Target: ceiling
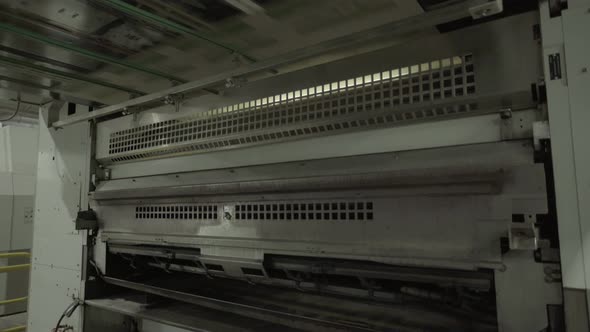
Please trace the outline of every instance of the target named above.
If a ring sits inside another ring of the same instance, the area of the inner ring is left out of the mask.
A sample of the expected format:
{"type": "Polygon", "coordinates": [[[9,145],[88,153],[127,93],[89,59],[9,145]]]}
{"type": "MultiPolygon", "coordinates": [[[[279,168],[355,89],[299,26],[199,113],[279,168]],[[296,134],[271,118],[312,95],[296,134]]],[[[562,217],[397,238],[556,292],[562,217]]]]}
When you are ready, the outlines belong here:
{"type": "Polygon", "coordinates": [[[165,89],[177,84],[201,78],[311,45],[422,13],[423,9],[417,1],[393,0],[175,0],[0,0],[0,116],[4,117],[11,114],[17,105],[17,99],[21,99],[21,117],[36,116],[36,109],[31,105],[48,102],[54,98],[101,105],[114,104],[136,96],[165,89]]]}

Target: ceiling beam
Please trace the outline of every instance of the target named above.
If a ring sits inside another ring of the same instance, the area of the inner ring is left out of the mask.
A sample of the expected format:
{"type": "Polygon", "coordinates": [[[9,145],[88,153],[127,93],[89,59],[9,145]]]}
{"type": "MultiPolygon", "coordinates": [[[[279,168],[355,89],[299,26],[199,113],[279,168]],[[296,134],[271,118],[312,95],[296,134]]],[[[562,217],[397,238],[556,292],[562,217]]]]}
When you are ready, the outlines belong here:
{"type": "Polygon", "coordinates": [[[223,0],[227,3],[233,7],[249,15],[253,15],[258,14],[262,12],[264,12],[264,8],[263,8],[255,2],[251,0],[223,0]]]}
{"type": "Polygon", "coordinates": [[[138,7],[140,6],[147,7],[153,10],[162,14],[169,19],[172,16],[176,21],[194,29],[206,29],[212,31],[216,28],[204,20],[191,13],[189,13],[183,8],[176,4],[167,1],[163,2],[156,0],[136,0],[138,7]]]}
{"type": "Polygon", "coordinates": [[[74,80],[101,86],[108,88],[126,92],[135,95],[145,95],[145,92],[110,83],[105,81],[92,78],[87,75],[81,75],[69,72],[62,71],[39,65],[26,61],[0,55],[0,63],[15,67],[25,68],[27,70],[43,74],[50,74],[63,79],[74,80]]]}
{"type": "Polygon", "coordinates": [[[88,33],[57,21],[52,20],[37,13],[32,13],[27,11],[14,8],[5,7],[0,4],[0,21],[40,32],[49,37],[66,41],[69,43],[76,43],[97,52],[106,52],[120,56],[127,56],[135,53],[135,50],[113,43],[109,40],[103,38],[95,33],[88,33]]]}
{"type": "Polygon", "coordinates": [[[213,39],[185,26],[172,21],[145,10],[139,8],[120,0],[98,0],[98,2],[120,11],[134,17],[144,20],[148,22],[168,29],[177,33],[201,39],[226,50],[233,54],[237,54],[249,61],[253,62],[257,60],[232,46],[213,39]]]}
{"type": "Polygon", "coordinates": [[[184,79],[162,72],[158,70],[142,66],[131,62],[107,55],[99,53],[76,46],[69,43],[47,37],[32,31],[26,30],[0,21],[0,31],[10,32],[22,37],[44,43],[56,47],[68,50],[86,57],[95,60],[125,68],[134,70],[169,80],[174,82],[185,83],[184,79]]]}
{"type": "Polygon", "coordinates": [[[40,84],[35,82],[31,82],[26,80],[15,78],[3,75],[0,75],[0,81],[5,81],[18,84],[24,86],[31,88],[42,90],[50,91],[50,92],[54,91],[53,87],[40,84]]]}
{"type": "Polygon", "coordinates": [[[8,53],[22,57],[31,60],[44,63],[55,66],[63,68],[69,70],[87,74],[92,71],[89,69],[64,62],[42,56],[32,53],[21,50],[3,45],[0,45],[0,51],[8,53]]]}

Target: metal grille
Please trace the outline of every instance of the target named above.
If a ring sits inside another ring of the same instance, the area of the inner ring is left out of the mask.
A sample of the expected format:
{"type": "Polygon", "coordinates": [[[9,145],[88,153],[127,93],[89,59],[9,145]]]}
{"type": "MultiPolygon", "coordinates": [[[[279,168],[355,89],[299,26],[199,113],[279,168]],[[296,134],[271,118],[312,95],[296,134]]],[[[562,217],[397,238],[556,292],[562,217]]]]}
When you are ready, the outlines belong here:
{"type": "Polygon", "coordinates": [[[463,55],[340,81],[208,111],[189,118],[169,120],[111,133],[109,140],[109,154],[112,162],[125,161],[181,152],[191,152],[267,142],[296,137],[335,133],[340,131],[366,129],[371,127],[393,125],[406,122],[467,112],[478,109],[475,103],[441,106],[428,106],[437,101],[474,94],[476,90],[473,59],[471,55],[463,55]],[[399,111],[413,104],[425,106],[418,109],[399,111]]]}
{"type": "Polygon", "coordinates": [[[145,206],[136,206],[135,211],[135,219],[171,219],[180,220],[184,219],[189,220],[216,220],[218,217],[218,205],[147,205],[145,206]]]}
{"type": "Polygon", "coordinates": [[[278,221],[282,220],[289,221],[307,220],[314,221],[368,221],[373,220],[374,216],[373,207],[373,202],[367,201],[339,201],[335,202],[282,202],[246,204],[240,204],[235,206],[235,217],[236,221],[278,221]]]}

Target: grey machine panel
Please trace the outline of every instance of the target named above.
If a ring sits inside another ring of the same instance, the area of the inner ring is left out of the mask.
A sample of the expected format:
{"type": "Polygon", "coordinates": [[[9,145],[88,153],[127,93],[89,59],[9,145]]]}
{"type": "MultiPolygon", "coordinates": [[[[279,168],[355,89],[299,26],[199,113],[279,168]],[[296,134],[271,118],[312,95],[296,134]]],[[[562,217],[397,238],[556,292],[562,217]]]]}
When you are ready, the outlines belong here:
{"type": "MultiPolygon", "coordinates": [[[[548,213],[544,166],[533,161],[532,123],[542,117],[529,88],[540,76],[539,44],[532,38],[531,26],[538,21],[536,13],[528,13],[409,43],[404,45],[227,89],[223,96],[208,96],[184,101],[178,110],[166,106],[96,123],[95,157],[99,165],[89,206],[96,212],[100,228],[99,240],[93,252],[98,267],[106,274],[118,272],[106,263],[109,255],[134,263],[134,256],[148,257],[148,265],[170,271],[181,271],[246,280],[280,282],[268,276],[265,265],[273,257],[324,258],[369,264],[384,263],[400,267],[429,268],[492,275],[533,256],[521,255],[506,262],[502,254],[502,238],[509,238],[512,249],[531,250],[541,245],[534,227],[537,215],[548,213]],[[165,263],[171,257],[191,264],[165,263]],[[524,217],[523,223],[513,223],[513,214],[524,217]],[[489,40],[498,41],[491,50],[489,40]]],[[[514,300],[505,288],[508,274],[497,278],[499,306],[514,300]]],[[[113,284],[159,295],[155,287],[111,278],[113,284]]],[[[547,320],[542,314],[527,326],[543,327],[547,320]]],[[[506,331],[518,331],[509,318],[500,326],[506,331]]],[[[540,307],[520,299],[532,313],[540,307]]],[[[542,283],[535,274],[534,289],[544,289],[542,283]]],[[[475,286],[490,291],[490,278],[483,286],[475,281],[475,286]]],[[[511,317],[505,306],[498,317],[511,317]]],[[[521,282],[510,283],[530,290],[521,282]]]]}
{"type": "Polygon", "coordinates": [[[534,214],[546,212],[543,167],[525,159],[532,153],[531,145],[516,142],[507,144],[495,144],[410,152],[398,156],[389,154],[237,169],[112,181],[99,185],[94,195],[104,240],[114,243],[137,243],[199,247],[203,255],[222,256],[244,255],[260,262],[265,254],[288,254],[363,259],[390,263],[468,268],[497,266],[501,263],[499,239],[506,233],[513,213],[534,214]],[[431,157],[433,164],[420,164],[431,157]]]}
{"type": "MultiPolygon", "coordinates": [[[[112,178],[153,173],[152,164],[140,162],[157,158],[223,150],[323,136],[373,130],[377,133],[384,128],[498,112],[504,109],[525,109],[535,105],[530,93],[530,84],[536,81],[540,74],[540,65],[536,56],[540,46],[530,37],[530,27],[538,20],[535,15],[529,13],[451,33],[413,42],[406,45],[246,84],[242,87],[227,90],[223,96],[210,96],[184,101],[180,112],[172,112],[169,106],[99,123],[97,127],[96,159],[112,169],[112,178]],[[504,45],[490,52],[488,40],[498,39],[499,34],[504,45]],[[509,50],[521,49],[517,56],[509,50]]],[[[384,152],[388,149],[377,149],[363,145],[363,149],[354,150],[347,155],[384,152]]],[[[187,171],[200,167],[198,162],[192,162],[190,168],[176,168],[187,171]]],[[[174,163],[175,158],[166,158],[166,164],[174,163]]],[[[335,156],[324,150],[324,157],[335,156]]],[[[156,167],[161,172],[169,167],[156,167]]],[[[267,163],[263,157],[258,163],[267,163]]],[[[253,164],[242,161],[239,165],[253,164]]],[[[392,131],[386,131],[381,135],[388,135],[392,131]]]]}

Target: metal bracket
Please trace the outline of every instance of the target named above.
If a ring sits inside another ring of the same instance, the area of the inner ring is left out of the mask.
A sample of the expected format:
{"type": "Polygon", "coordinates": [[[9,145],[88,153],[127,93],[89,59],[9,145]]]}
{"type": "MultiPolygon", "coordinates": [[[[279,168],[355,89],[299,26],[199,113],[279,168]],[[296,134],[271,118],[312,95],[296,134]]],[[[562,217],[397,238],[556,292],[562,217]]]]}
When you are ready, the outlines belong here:
{"type": "Polygon", "coordinates": [[[509,245],[511,250],[534,250],[538,249],[539,239],[539,234],[538,230],[535,226],[534,222],[530,221],[524,221],[526,222],[518,223],[512,222],[509,229],[509,245]]]}
{"type": "Polygon", "coordinates": [[[238,88],[243,86],[247,81],[245,78],[234,77],[230,77],[225,80],[225,87],[228,88],[238,88]]]}
{"type": "Polygon", "coordinates": [[[508,108],[501,110],[500,114],[501,122],[501,128],[500,126],[501,134],[500,132],[502,140],[508,140],[513,138],[513,115],[512,110],[511,108],[508,108]]]}
{"type": "Polygon", "coordinates": [[[477,4],[469,8],[469,12],[473,19],[475,20],[483,18],[503,12],[503,4],[502,0],[483,0],[481,4],[477,4]]]}
{"type": "MultiPolygon", "coordinates": [[[[56,121],[59,120],[60,116],[60,112],[61,108],[65,105],[65,101],[61,100],[53,100],[50,105],[49,104],[48,110],[46,113],[46,120],[45,118],[48,127],[51,127],[51,124],[56,121]]],[[[45,116],[45,112],[43,112],[42,115],[45,116]]]]}
{"type": "Polygon", "coordinates": [[[106,169],[103,165],[99,165],[96,169],[96,171],[95,178],[93,182],[95,182],[94,185],[95,185],[102,180],[110,180],[111,178],[111,169],[107,168],[106,169]]]}
{"type": "Polygon", "coordinates": [[[177,94],[173,95],[166,95],[164,98],[164,103],[167,105],[173,105],[175,109],[175,112],[179,112],[181,106],[184,99],[184,94],[177,94]]]}
{"type": "Polygon", "coordinates": [[[535,151],[540,151],[542,147],[541,146],[541,140],[550,138],[550,130],[548,121],[538,121],[533,123],[533,131],[534,147],[535,151]]]}
{"type": "Polygon", "coordinates": [[[75,229],[78,230],[88,230],[97,229],[98,227],[98,222],[96,214],[93,210],[89,209],[91,210],[79,211],[78,211],[76,220],[75,221],[75,229]]]}

